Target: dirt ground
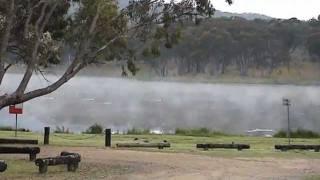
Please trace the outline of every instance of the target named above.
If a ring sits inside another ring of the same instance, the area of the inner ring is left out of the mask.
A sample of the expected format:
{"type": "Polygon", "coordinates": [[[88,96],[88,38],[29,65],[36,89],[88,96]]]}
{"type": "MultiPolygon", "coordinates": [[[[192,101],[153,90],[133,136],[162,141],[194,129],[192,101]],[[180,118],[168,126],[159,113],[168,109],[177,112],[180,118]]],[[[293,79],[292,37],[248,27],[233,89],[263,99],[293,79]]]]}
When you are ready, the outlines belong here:
{"type": "Polygon", "coordinates": [[[62,151],[78,152],[83,156],[80,168],[80,173],[84,173],[91,168],[99,168],[104,170],[107,174],[101,172],[96,175],[94,179],[128,179],[132,180],[139,179],[156,179],[189,180],[223,179],[298,179],[302,179],[307,176],[315,174],[320,175],[320,159],[293,159],[259,158],[221,158],[179,153],[146,152],[140,151],[123,150],[76,147],[42,147],[40,157],[53,156],[58,154],[62,151]],[[111,173],[107,171],[113,171],[111,173]]]}

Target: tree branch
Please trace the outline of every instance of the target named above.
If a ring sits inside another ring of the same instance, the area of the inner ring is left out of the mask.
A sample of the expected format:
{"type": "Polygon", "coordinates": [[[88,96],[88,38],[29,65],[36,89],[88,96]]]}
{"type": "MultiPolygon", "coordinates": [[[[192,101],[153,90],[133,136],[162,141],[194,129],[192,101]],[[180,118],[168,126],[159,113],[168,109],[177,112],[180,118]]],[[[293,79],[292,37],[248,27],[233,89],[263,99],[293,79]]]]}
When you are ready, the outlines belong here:
{"type": "Polygon", "coordinates": [[[32,9],[30,0],[28,0],[28,4],[27,11],[28,14],[27,19],[25,23],[24,32],[24,38],[27,38],[29,30],[29,26],[33,13],[33,7],[32,9]]]}
{"type": "Polygon", "coordinates": [[[41,10],[41,14],[37,20],[35,27],[36,35],[37,36],[35,44],[33,50],[31,59],[28,62],[27,70],[26,71],[23,78],[18,87],[15,93],[17,96],[21,96],[24,93],[31,78],[34,70],[36,66],[38,58],[38,52],[41,41],[41,36],[43,33],[45,27],[48,23],[53,13],[57,6],[57,3],[54,3],[50,9],[48,13],[46,13],[46,10],[49,4],[49,2],[48,2],[43,5],[41,10]],[[44,22],[41,24],[42,20],[44,22]]]}
{"type": "Polygon", "coordinates": [[[45,76],[43,72],[45,71],[43,71],[39,68],[37,68],[37,72],[41,73],[40,74],[47,83],[51,83],[50,82],[45,76]]]}
{"type": "Polygon", "coordinates": [[[41,96],[49,94],[56,90],[71,79],[72,78],[82,69],[87,65],[85,63],[81,63],[74,67],[70,72],[66,72],[61,78],[54,83],[44,88],[38,89],[24,94],[18,97],[14,94],[10,95],[4,95],[0,97],[0,110],[4,107],[10,105],[12,105],[22,103],[41,96]]]}
{"type": "Polygon", "coordinates": [[[128,37],[125,35],[121,35],[117,36],[112,39],[107,43],[101,47],[96,51],[91,54],[93,55],[89,57],[94,57],[98,55],[96,54],[98,54],[104,50],[113,43],[117,40],[123,37],[128,37]]]}
{"type": "Polygon", "coordinates": [[[12,65],[12,64],[8,64],[5,68],[4,71],[5,69],[5,74],[8,70],[12,65]]]}

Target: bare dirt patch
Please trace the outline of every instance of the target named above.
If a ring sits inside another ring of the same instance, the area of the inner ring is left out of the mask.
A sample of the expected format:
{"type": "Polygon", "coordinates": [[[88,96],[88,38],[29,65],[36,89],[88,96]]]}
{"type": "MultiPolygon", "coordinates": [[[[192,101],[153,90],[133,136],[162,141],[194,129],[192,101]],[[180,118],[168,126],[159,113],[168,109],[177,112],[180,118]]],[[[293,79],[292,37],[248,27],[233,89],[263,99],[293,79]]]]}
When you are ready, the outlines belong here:
{"type": "MultiPolygon", "coordinates": [[[[80,147],[43,147],[40,157],[52,156],[57,155],[62,151],[71,151],[80,153],[83,158],[79,172],[81,174],[80,179],[181,179],[185,180],[192,179],[301,179],[307,176],[315,174],[320,174],[320,159],[293,159],[259,158],[221,158],[187,154],[179,153],[172,153],[150,152],[122,150],[80,147]]],[[[53,175],[50,179],[54,179],[53,175]]]]}

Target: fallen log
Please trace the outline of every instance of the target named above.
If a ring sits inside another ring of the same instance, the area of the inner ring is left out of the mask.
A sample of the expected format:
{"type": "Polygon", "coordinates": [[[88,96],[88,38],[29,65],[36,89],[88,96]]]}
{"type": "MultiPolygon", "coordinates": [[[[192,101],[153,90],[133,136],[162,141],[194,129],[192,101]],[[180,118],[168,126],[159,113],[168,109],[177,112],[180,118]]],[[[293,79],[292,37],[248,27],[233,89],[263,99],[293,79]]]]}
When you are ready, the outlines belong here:
{"type": "Polygon", "coordinates": [[[6,139],[0,138],[0,144],[38,144],[38,140],[22,139],[6,139]]]}
{"type": "Polygon", "coordinates": [[[157,149],[169,148],[171,146],[170,143],[120,143],[116,144],[117,147],[134,148],[138,148],[136,147],[143,148],[159,148],[157,149]]]}
{"type": "Polygon", "coordinates": [[[46,173],[48,169],[48,166],[65,165],[67,165],[67,170],[70,171],[74,172],[78,169],[79,165],[80,160],[81,162],[81,158],[80,154],[76,153],[63,152],[62,151],[61,156],[52,157],[44,158],[40,158],[35,161],[36,166],[40,167],[39,168],[39,173],[46,173]]]}
{"type": "Polygon", "coordinates": [[[0,161],[0,172],[4,172],[7,168],[7,165],[5,161],[1,160],[0,161]]]}
{"type": "Polygon", "coordinates": [[[0,147],[0,154],[29,154],[29,157],[30,161],[34,161],[36,159],[36,155],[41,152],[39,147],[0,147]]]}
{"type": "Polygon", "coordinates": [[[197,144],[196,146],[197,148],[201,148],[205,150],[212,149],[238,149],[240,151],[243,149],[250,149],[250,145],[244,144],[197,144]]]}
{"type": "Polygon", "coordinates": [[[275,149],[278,150],[284,151],[291,150],[314,150],[315,152],[319,152],[320,150],[320,145],[275,145],[275,149]]]}

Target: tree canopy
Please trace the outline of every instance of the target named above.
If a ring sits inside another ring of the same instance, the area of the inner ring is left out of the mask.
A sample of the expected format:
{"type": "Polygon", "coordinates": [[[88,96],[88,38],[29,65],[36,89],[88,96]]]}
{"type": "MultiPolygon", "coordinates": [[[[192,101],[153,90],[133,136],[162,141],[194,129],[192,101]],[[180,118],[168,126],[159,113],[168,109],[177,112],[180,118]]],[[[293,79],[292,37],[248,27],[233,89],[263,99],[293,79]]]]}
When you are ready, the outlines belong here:
{"type": "Polygon", "coordinates": [[[196,26],[186,24],[178,44],[170,50],[163,51],[161,55],[155,61],[148,51],[151,47],[146,47],[144,60],[152,66],[160,76],[167,76],[166,70],[169,63],[177,69],[179,75],[208,73],[212,75],[220,75],[225,73],[227,67],[235,67],[240,76],[247,76],[250,68],[262,69],[267,70],[270,74],[276,68],[282,66],[290,68],[290,64],[293,52],[297,49],[302,49],[310,54],[310,60],[316,61],[320,61],[320,33],[319,21],[314,19],[309,21],[300,21],[295,18],[284,20],[279,19],[265,20],[255,19],[257,20],[247,20],[236,16],[231,18],[215,18],[202,20],[201,24],[196,26]]]}
{"type": "MultiPolygon", "coordinates": [[[[0,0],[0,87],[4,76],[8,69],[17,64],[25,64],[26,68],[22,79],[17,88],[14,92],[1,92],[0,99],[0,109],[9,105],[20,103],[51,93],[75,76],[78,72],[89,64],[96,63],[102,59],[107,60],[111,60],[120,59],[128,61],[127,67],[134,75],[138,69],[134,63],[135,51],[131,49],[130,42],[146,44],[154,39],[157,39],[157,45],[163,44],[167,48],[171,47],[177,35],[178,24],[182,24],[186,22],[197,22],[199,18],[211,17],[214,13],[214,9],[209,0],[183,0],[179,1],[149,0],[130,0],[126,8],[120,9],[117,1],[113,0],[19,0],[0,0]],[[63,53],[69,53],[71,61],[63,74],[58,80],[45,87],[30,91],[26,91],[31,78],[36,71],[42,74],[43,69],[53,64],[57,64],[61,62],[63,53]]],[[[155,47],[151,53],[155,54],[159,53],[155,47]]],[[[226,3],[232,3],[232,0],[227,0],[226,3]]]]}

